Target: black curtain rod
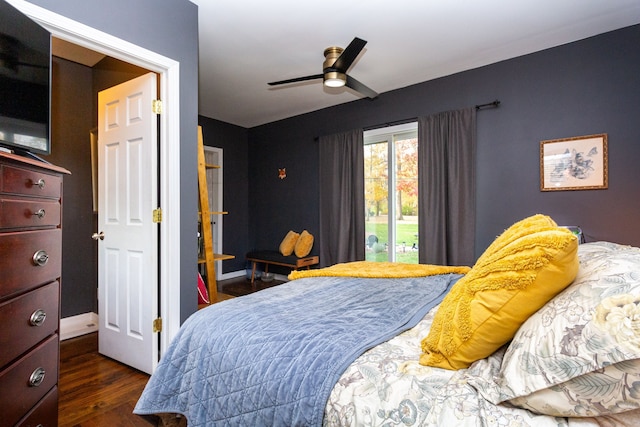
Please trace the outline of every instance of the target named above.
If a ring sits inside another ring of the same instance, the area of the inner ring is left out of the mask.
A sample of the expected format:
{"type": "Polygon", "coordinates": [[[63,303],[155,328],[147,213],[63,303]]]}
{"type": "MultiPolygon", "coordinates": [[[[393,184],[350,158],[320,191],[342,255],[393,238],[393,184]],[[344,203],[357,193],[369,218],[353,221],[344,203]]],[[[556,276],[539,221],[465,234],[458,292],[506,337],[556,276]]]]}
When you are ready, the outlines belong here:
{"type": "Polygon", "coordinates": [[[478,105],[475,106],[476,110],[479,110],[485,108],[496,108],[500,105],[500,101],[496,99],[492,102],[478,105]]]}
{"type": "MultiPolygon", "coordinates": [[[[404,124],[413,122],[417,121],[417,118],[408,118],[410,119],[405,119],[386,123],[367,127],[363,127],[363,131],[367,131],[377,129],[404,124]]],[[[318,141],[320,139],[317,135],[315,138],[314,136],[314,141],[318,141]]]]}
{"type": "Polygon", "coordinates": [[[408,118],[410,119],[406,119],[390,122],[388,122],[383,124],[371,126],[363,128],[363,131],[368,131],[370,130],[383,128],[393,126],[409,123],[417,121],[417,118],[408,118]]]}
{"type": "MultiPolygon", "coordinates": [[[[386,123],[378,125],[371,126],[363,128],[363,131],[367,131],[377,129],[393,126],[404,124],[417,121],[417,118],[408,118],[410,119],[405,119],[386,123]]],[[[475,105],[475,109],[479,110],[487,108],[496,108],[500,105],[500,101],[496,99],[492,102],[483,104],[475,105]]],[[[314,137],[314,141],[319,141],[319,137],[314,137]]]]}
{"type": "MultiPolygon", "coordinates": [[[[376,129],[393,126],[412,122],[417,121],[417,118],[408,118],[410,119],[405,119],[373,126],[363,128],[364,132],[365,131],[376,129]]],[[[500,105],[500,101],[496,99],[492,102],[478,105],[475,105],[476,111],[484,108],[496,108],[500,105]]]]}

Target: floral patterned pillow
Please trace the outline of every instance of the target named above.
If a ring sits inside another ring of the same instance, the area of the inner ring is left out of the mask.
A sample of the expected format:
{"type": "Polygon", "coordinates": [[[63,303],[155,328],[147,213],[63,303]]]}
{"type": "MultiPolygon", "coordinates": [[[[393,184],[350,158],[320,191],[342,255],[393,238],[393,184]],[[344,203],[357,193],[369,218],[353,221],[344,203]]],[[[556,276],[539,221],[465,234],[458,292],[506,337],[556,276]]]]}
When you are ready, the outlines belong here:
{"type": "Polygon", "coordinates": [[[605,242],[596,242],[579,245],[580,269],[573,283],[527,320],[518,331],[508,348],[497,381],[501,400],[537,413],[559,416],[595,416],[621,412],[640,408],[640,248],[605,242]]]}

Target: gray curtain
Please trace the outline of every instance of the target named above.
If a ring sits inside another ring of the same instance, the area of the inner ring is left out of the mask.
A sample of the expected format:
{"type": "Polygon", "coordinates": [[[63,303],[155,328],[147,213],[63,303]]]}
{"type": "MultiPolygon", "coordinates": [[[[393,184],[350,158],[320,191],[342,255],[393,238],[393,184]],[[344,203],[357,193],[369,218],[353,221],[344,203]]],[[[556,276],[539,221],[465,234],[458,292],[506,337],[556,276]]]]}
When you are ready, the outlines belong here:
{"type": "Polygon", "coordinates": [[[460,110],[445,112],[418,119],[418,166],[419,173],[418,182],[420,195],[419,200],[419,259],[421,263],[444,265],[473,265],[475,261],[475,231],[476,115],[475,107],[460,110]]]}
{"type": "Polygon", "coordinates": [[[319,138],[319,176],[320,198],[319,202],[320,216],[319,247],[319,262],[321,267],[329,266],[337,263],[364,260],[365,256],[364,225],[364,164],[363,131],[358,129],[342,133],[319,138]]]}

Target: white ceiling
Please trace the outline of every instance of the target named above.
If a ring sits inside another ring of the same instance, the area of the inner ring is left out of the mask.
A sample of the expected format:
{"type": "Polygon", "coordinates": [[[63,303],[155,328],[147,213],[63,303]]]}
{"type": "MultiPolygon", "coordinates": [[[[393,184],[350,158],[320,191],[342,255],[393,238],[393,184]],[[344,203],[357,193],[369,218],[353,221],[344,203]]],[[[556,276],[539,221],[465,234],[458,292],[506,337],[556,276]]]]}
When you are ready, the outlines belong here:
{"type": "Polygon", "coordinates": [[[481,1],[445,0],[325,0],[314,2],[306,0],[190,0],[199,6],[199,114],[244,127],[251,127],[327,107],[360,99],[361,95],[347,88],[333,89],[324,88],[321,79],[301,83],[272,87],[268,82],[321,73],[324,49],[330,46],[346,47],[356,35],[369,42],[347,73],[377,92],[381,93],[585,38],[640,22],[640,0],[485,0],[481,1]]]}

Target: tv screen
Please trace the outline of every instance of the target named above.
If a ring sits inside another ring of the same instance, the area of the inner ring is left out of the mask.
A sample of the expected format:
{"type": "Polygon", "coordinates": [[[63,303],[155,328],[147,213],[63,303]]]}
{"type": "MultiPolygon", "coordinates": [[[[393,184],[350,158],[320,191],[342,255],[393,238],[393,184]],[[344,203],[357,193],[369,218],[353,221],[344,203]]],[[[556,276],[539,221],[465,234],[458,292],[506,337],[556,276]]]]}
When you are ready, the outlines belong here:
{"type": "Polygon", "coordinates": [[[50,92],[51,70],[51,34],[41,26],[23,14],[4,0],[0,0],[0,144],[18,152],[28,152],[42,154],[50,154],[50,92]]]}

